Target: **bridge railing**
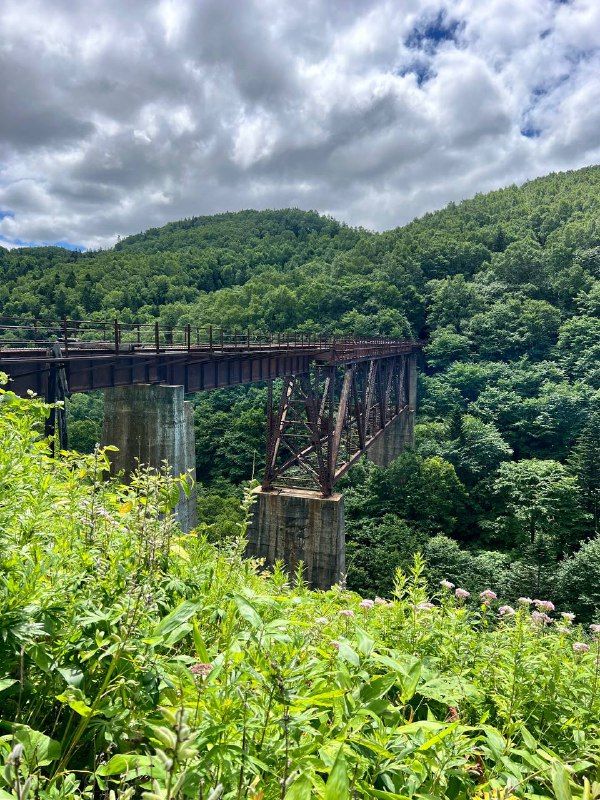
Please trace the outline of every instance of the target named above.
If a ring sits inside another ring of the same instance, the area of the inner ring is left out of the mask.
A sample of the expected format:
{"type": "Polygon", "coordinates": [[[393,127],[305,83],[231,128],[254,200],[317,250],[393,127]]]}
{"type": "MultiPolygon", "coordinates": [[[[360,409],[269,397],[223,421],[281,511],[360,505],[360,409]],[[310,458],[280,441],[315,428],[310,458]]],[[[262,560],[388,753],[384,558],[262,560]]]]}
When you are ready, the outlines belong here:
{"type": "Polygon", "coordinates": [[[209,325],[198,326],[192,324],[173,326],[158,322],[125,322],[118,320],[74,320],[46,321],[33,319],[27,320],[0,317],[0,351],[4,357],[15,351],[30,350],[44,350],[57,342],[66,357],[71,350],[105,350],[115,353],[141,351],[167,352],[181,350],[207,350],[217,352],[248,350],[303,350],[345,353],[350,352],[359,357],[365,357],[382,349],[404,346],[407,342],[387,337],[334,337],[323,334],[288,331],[271,332],[251,329],[230,329],[209,325]]]}

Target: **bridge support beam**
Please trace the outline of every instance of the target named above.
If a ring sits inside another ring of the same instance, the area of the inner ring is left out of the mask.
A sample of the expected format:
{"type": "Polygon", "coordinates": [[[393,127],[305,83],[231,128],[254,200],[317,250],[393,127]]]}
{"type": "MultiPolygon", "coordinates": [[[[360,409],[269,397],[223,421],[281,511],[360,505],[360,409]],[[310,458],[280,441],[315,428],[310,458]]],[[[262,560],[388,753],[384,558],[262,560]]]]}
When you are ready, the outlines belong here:
{"type": "Polygon", "coordinates": [[[397,418],[393,420],[372,444],[366,452],[368,459],[372,461],[376,466],[386,468],[399,456],[406,446],[405,440],[408,409],[405,409],[397,418]]]}
{"type": "Polygon", "coordinates": [[[327,589],[342,579],[345,573],[345,532],[343,496],[337,493],[325,498],[318,492],[298,489],[280,489],[267,492],[257,487],[254,514],[248,533],[247,556],[263,558],[270,567],[278,560],[282,560],[292,577],[300,561],[304,563],[304,577],[312,588],[327,589]]]}
{"type": "MultiPolygon", "coordinates": [[[[141,384],[105,389],[103,443],[115,445],[120,450],[110,454],[114,472],[124,471],[126,480],[140,463],[158,469],[163,468],[163,461],[167,462],[173,475],[189,473],[195,478],[195,448],[193,418],[193,408],[189,402],[184,401],[184,386],[169,386],[153,384],[141,384]]],[[[195,489],[187,499],[182,492],[175,514],[183,530],[187,532],[196,526],[197,520],[195,489]]]]}

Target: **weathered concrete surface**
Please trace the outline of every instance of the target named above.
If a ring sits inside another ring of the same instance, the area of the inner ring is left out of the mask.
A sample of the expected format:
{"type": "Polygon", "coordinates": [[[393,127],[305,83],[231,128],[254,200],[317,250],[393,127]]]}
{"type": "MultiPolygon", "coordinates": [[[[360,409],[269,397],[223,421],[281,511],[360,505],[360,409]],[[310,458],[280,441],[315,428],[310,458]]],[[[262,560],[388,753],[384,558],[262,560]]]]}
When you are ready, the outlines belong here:
{"type": "Polygon", "coordinates": [[[300,560],[304,563],[305,578],[313,588],[327,589],[339,581],[345,573],[345,531],[343,498],[340,493],[325,499],[317,492],[294,489],[282,489],[266,492],[257,487],[254,514],[248,533],[247,556],[265,558],[267,564],[272,565],[278,560],[283,560],[290,575],[294,573],[300,560]]]}
{"type": "Polygon", "coordinates": [[[408,405],[406,423],[404,429],[404,446],[408,448],[414,448],[415,444],[415,423],[417,400],[417,356],[413,353],[408,358],[408,405]]]}
{"type": "Polygon", "coordinates": [[[388,425],[384,431],[371,445],[366,452],[369,459],[375,464],[380,467],[388,467],[401,453],[405,447],[405,429],[408,412],[406,408],[399,416],[388,425]]]}
{"type": "MultiPolygon", "coordinates": [[[[160,468],[166,460],[173,475],[190,474],[195,478],[195,450],[193,416],[193,409],[190,403],[184,401],[184,390],[182,386],[169,386],[149,384],[143,384],[106,389],[102,444],[112,444],[119,448],[118,452],[110,453],[114,472],[124,471],[126,480],[139,464],[160,468]]],[[[182,529],[187,532],[196,526],[197,520],[195,488],[187,499],[183,493],[175,512],[182,529]]]]}

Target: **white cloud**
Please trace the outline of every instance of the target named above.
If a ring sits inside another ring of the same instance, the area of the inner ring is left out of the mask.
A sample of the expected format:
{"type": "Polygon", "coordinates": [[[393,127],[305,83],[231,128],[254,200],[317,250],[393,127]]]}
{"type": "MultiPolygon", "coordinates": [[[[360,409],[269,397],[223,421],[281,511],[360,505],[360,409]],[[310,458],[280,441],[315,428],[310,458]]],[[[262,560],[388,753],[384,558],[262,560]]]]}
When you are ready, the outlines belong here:
{"type": "Polygon", "coordinates": [[[554,170],[600,162],[600,4],[595,0],[402,0],[180,0],[4,0],[0,7],[0,213],[0,241],[69,241],[91,247],[109,245],[119,236],[181,217],[249,207],[301,206],[331,213],[348,222],[378,229],[395,226],[449,201],[554,170]]]}

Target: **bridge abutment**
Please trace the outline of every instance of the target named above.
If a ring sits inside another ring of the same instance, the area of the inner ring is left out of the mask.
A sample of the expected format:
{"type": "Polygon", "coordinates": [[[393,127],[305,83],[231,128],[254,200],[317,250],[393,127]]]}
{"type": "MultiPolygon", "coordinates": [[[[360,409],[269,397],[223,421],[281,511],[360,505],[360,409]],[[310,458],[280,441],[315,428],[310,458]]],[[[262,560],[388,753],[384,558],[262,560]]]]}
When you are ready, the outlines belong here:
{"type": "Polygon", "coordinates": [[[247,556],[263,558],[270,567],[278,560],[283,561],[290,575],[293,575],[300,561],[304,563],[304,577],[312,588],[328,589],[345,575],[345,532],[343,496],[339,493],[325,499],[319,492],[296,489],[280,489],[269,491],[255,489],[256,504],[252,521],[248,533],[247,556]]]}
{"type": "MultiPolygon", "coordinates": [[[[195,451],[193,409],[189,402],[184,401],[184,386],[170,386],[154,384],[140,384],[105,389],[103,443],[115,445],[119,450],[110,454],[114,472],[124,471],[126,480],[140,463],[160,470],[166,460],[173,475],[178,476],[186,472],[195,477],[195,451]]],[[[195,527],[197,520],[195,489],[188,498],[182,493],[175,513],[182,528],[186,532],[195,527]]]]}

